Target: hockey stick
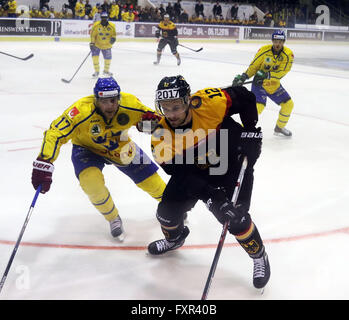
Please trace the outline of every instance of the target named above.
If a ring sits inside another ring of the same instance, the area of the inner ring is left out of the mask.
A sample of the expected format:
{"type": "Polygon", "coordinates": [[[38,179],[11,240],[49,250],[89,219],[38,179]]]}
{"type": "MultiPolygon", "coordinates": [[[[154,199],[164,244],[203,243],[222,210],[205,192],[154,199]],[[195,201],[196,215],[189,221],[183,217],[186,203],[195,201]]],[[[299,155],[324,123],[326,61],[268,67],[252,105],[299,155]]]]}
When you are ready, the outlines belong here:
{"type": "Polygon", "coordinates": [[[0,54],[2,54],[18,59],[25,61],[33,57],[34,55],[35,54],[31,54],[24,58],[19,57],[3,52],[0,51],[0,54]]]}
{"type": "Polygon", "coordinates": [[[15,256],[20,243],[27,225],[28,223],[33,210],[37,199],[41,190],[42,185],[39,185],[38,189],[37,189],[34,197],[22,228],[14,248],[11,255],[8,263],[0,283],[0,294],[3,287],[7,277],[9,271],[15,256]]]}
{"type": "Polygon", "coordinates": [[[73,79],[82,66],[85,62],[91,53],[91,51],[89,51],[88,55],[86,57],[80,65],[70,80],[62,79],[64,78],[60,79],[65,83],[70,83],[73,79]]]}
{"type": "Polygon", "coordinates": [[[189,47],[185,46],[181,44],[178,44],[178,46],[180,46],[195,52],[200,52],[200,51],[204,49],[202,47],[196,50],[189,47]]]}
{"type": "MultiPolygon", "coordinates": [[[[201,300],[206,300],[207,298],[208,293],[218,262],[223,246],[228,228],[229,226],[229,221],[226,221],[223,226],[223,228],[219,241],[216,251],[206,283],[202,296],[201,300]]],[[[237,180],[232,199],[234,206],[236,205],[237,200],[240,190],[244,175],[247,165],[248,163],[246,155],[243,160],[242,166],[237,180]]]]}
{"type": "Polygon", "coordinates": [[[241,86],[246,84],[250,84],[253,83],[253,80],[245,82],[241,85],[233,85],[234,87],[241,86]]]}

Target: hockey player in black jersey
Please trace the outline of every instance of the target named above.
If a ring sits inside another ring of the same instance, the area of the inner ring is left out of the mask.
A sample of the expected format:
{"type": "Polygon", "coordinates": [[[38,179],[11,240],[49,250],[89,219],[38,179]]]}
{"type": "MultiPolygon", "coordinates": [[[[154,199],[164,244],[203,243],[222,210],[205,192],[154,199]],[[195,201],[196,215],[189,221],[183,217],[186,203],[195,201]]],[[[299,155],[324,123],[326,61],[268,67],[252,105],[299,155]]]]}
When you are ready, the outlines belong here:
{"type": "Polygon", "coordinates": [[[177,59],[177,65],[180,65],[181,61],[179,54],[177,51],[178,41],[178,32],[175,24],[169,19],[169,15],[165,14],[163,20],[158,24],[157,29],[155,34],[157,38],[160,38],[157,49],[157,60],[153,63],[157,66],[160,62],[162,52],[166,45],[170,45],[171,52],[177,59]]]}
{"type": "Polygon", "coordinates": [[[256,288],[263,288],[269,280],[270,268],[266,251],[258,230],[249,213],[253,182],[254,165],[261,154],[262,136],[260,128],[256,128],[258,117],[255,95],[244,87],[212,88],[202,89],[191,95],[189,85],[182,76],[164,77],[160,82],[156,92],[156,105],[158,112],[164,116],[152,136],[152,145],[153,157],[170,177],[157,210],[157,217],[165,238],[149,243],[148,250],[150,254],[159,255],[182,246],[189,233],[189,228],[183,224],[183,216],[194,207],[198,200],[202,200],[220,223],[229,222],[228,230],[252,259],[254,263],[253,283],[256,288]],[[235,207],[231,201],[237,178],[241,168],[242,160],[247,155],[248,164],[235,207]],[[242,125],[232,119],[232,114],[240,114],[242,125]]]}

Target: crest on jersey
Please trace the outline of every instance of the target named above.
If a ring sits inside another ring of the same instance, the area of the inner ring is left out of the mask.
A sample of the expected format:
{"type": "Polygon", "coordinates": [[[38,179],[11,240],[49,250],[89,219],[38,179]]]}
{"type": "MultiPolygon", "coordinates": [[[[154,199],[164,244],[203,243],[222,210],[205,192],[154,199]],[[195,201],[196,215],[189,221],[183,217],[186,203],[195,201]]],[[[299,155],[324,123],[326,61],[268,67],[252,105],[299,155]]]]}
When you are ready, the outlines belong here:
{"type": "Polygon", "coordinates": [[[123,125],[124,125],[128,124],[130,120],[129,116],[125,113],[121,113],[117,116],[117,120],[118,124],[123,125]]]}
{"type": "Polygon", "coordinates": [[[94,124],[91,129],[91,134],[95,136],[99,135],[101,132],[101,128],[99,124],[94,124]]]}

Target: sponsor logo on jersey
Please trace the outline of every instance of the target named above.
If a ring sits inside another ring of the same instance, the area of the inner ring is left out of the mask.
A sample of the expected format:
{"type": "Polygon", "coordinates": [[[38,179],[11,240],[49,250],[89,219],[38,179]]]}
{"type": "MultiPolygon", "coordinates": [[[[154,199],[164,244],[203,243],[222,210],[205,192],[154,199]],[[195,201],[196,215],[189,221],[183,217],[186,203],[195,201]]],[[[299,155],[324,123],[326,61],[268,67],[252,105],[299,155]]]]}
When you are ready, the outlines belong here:
{"type": "Polygon", "coordinates": [[[75,107],[71,109],[68,113],[69,117],[72,119],[78,114],[80,113],[78,109],[76,108],[78,107],[75,107]]]}
{"type": "Polygon", "coordinates": [[[99,135],[101,131],[101,128],[99,124],[94,124],[91,129],[91,134],[95,136],[99,135]]]}

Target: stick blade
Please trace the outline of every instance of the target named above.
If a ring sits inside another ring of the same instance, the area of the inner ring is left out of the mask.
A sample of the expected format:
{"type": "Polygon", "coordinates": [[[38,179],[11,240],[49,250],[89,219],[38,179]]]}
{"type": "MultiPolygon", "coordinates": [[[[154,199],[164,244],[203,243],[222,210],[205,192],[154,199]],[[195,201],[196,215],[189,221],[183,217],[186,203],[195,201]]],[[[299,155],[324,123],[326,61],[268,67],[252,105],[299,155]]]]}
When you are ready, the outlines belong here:
{"type": "Polygon", "coordinates": [[[30,54],[30,55],[22,59],[26,61],[27,60],[31,59],[34,55],[35,54],[30,54]]]}
{"type": "Polygon", "coordinates": [[[201,49],[196,50],[196,52],[199,52],[203,50],[203,48],[199,48],[201,49]]]}
{"type": "Polygon", "coordinates": [[[62,78],[61,81],[65,83],[70,83],[72,81],[67,80],[62,78]]]}

